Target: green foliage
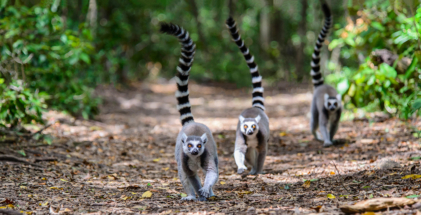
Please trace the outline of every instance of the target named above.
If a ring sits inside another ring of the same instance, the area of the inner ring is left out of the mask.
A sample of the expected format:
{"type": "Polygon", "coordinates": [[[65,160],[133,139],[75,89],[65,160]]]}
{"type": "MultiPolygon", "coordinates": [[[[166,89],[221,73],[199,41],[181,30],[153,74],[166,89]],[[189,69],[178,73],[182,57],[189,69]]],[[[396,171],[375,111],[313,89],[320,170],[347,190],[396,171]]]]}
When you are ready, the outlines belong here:
{"type": "Polygon", "coordinates": [[[341,74],[336,73],[332,74],[327,78],[330,82],[337,83],[338,92],[347,96],[347,107],[352,109],[358,107],[372,108],[384,110],[399,117],[406,119],[410,117],[418,103],[413,101],[421,95],[419,88],[419,84],[421,72],[420,67],[421,58],[419,45],[421,30],[421,7],[418,7],[414,16],[409,15],[404,6],[398,4],[390,5],[387,1],[380,5],[371,4],[378,1],[371,0],[364,3],[364,8],[359,8],[359,16],[355,23],[349,22],[345,27],[341,28],[334,33],[338,37],[329,44],[330,49],[341,48],[341,56],[344,60],[341,74]],[[385,63],[378,64],[376,58],[372,53],[379,49],[386,49],[398,54],[398,58],[392,66],[385,63]],[[403,71],[399,61],[406,57],[412,63],[403,71]],[[359,61],[361,64],[357,67],[359,61]]]}
{"type": "Polygon", "coordinates": [[[0,110],[0,125],[3,127],[10,125],[10,127],[14,127],[22,123],[29,123],[34,121],[36,122],[43,123],[42,118],[42,113],[46,107],[43,99],[41,94],[35,93],[22,85],[22,81],[14,81],[9,84],[4,83],[4,79],[0,79],[0,93],[1,97],[0,110]]]}
{"type": "Polygon", "coordinates": [[[78,31],[69,30],[65,28],[62,18],[57,14],[52,12],[47,8],[36,6],[29,8],[22,6],[9,6],[4,9],[4,14],[0,21],[0,30],[6,32],[0,39],[2,67],[8,69],[8,73],[3,72],[2,75],[6,79],[16,79],[17,75],[21,75],[21,80],[24,80],[28,88],[38,91],[45,96],[47,103],[53,108],[67,111],[75,115],[81,115],[85,118],[93,116],[97,111],[98,99],[92,99],[92,91],[86,77],[89,76],[90,70],[89,66],[92,62],[91,56],[94,52],[94,48],[92,44],[92,36],[89,29],[82,24],[79,27],[78,31]],[[7,74],[12,74],[9,78],[7,74]]]}

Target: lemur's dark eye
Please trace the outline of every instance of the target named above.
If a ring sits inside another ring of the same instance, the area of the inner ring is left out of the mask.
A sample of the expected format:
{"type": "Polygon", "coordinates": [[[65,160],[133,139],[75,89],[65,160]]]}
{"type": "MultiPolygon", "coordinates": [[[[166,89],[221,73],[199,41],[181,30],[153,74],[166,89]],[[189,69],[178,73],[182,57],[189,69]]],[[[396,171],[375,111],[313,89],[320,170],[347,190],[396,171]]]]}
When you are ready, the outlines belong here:
{"type": "Polygon", "coordinates": [[[334,106],[337,106],[339,104],[336,102],[335,101],[334,106]]]}
{"type": "Polygon", "coordinates": [[[254,124],[252,127],[253,129],[257,127],[255,126],[254,124]]]}
{"type": "Polygon", "coordinates": [[[202,148],[200,147],[203,145],[199,144],[197,146],[198,148],[202,148]]]}
{"type": "Polygon", "coordinates": [[[244,128],[247,129],[249,127],[246,125],[244,125],[244,128]]]}
{"type": "Polygon", "coordinates": [[[328,106],[331,106],[331,104],[332,103],[328,102],[328,106]]]}
{"type": "Polygon", "coordinates": [[[188,147],[191,148],[192,146],[192,144],[188,144],[188,147]]]}

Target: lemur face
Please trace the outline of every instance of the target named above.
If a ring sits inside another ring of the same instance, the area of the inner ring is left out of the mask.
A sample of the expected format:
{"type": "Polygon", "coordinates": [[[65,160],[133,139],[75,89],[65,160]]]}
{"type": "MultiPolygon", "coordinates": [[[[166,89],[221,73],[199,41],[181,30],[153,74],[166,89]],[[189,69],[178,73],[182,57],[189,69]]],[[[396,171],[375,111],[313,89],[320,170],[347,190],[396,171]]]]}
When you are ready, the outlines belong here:
{"type": "Polygon", "coordinates": [[[341,104],[341,95],[339,94],[335,97],[331,97],[327,94],[325,94],[324,97],[324,104],[325,108],[329,111],[335,111],[340,108],[341,104]]]}
{"type": "Polygon", "coordinates": [[[245,135],[249,136],[253,136],[256,135],[259,128],[258,122],[259,122],[261,118],[259,114],[256,118],[244,118],[244,117],[240,115],[239,120],[240,118],[240,126],[241,132],[245,135]]]}
{"type": "Polygon", "coordinates": [[[182,138],[181,140],[183,144],[183,149],[184,153],[188,155],[199,156],[204,152],[206,142],[208,141],[207,136],[205,132],[201,137],[197,136],[188,136],[184,133],[182,134],[182,138]]]}

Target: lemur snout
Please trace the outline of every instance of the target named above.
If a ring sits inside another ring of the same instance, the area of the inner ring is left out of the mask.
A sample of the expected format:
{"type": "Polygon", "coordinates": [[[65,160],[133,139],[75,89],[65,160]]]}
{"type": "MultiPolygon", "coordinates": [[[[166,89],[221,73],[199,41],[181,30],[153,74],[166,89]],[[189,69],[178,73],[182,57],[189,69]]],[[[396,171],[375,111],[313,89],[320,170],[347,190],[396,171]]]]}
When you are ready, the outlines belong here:
{"type": "Polygon", "coordinates": [[[330,112],[331,111],[335,110],[335,107],[329,107],[330,112]]]}
{"type": "Polygon", "coordinates": [[[199,151],[196,149],[192,151],[191,154],[194,155],[198,155],[199,151]]]}
{"type": "Polygon", "coordinates": [[[248,131],[247,132],[248,136],[249,135],[253,134],[253,132],[254,131],[250,130],[248,131]]]}

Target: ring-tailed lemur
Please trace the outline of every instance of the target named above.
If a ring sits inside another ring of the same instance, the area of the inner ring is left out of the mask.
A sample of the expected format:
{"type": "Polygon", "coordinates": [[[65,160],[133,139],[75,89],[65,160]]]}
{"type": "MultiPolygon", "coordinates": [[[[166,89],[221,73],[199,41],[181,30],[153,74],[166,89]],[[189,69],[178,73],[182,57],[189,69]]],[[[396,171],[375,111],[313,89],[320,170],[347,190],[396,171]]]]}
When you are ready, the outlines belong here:
{"type": "Polygon", "coordinates": [[[325,84],[320,70],[320,51],[332,23],[332,18],[330,10],[327,4],[323,2],[322,7],[325,18],[325,22],[323,28],[320,33],[317,40],[312,57],[311,68],[312,66],[311,74],[314,87],[314,94],[311,106],[311,118],[310,125],[312,134],[314,135],[316,139],[320,140],[317,135],[316,131],[319,126],[324,142],[324,147],[332,146],[333,137],[338,129],[340,119],[342,110],[341,99],[341,95],[337,93],[334,87],[325,84]],[[327,130],[329,125],[329,131],[327,130]]]}
{"type": "Polygon", "coordinates": [[[181,122],[183,126],[177,137],[176,142],[175,156],[178,166],[178,174],[182,184],[188,196],[180,200],[196,200],[196,192],[200,201],[205,201],[207,197],[214,196],[212,188],[217,181],[219,176],[218,167],[218,163],[217,148],[210,129],[204,124],[194,122],[191,112],[191,106],[189,102],[188,79],[195,52],[195,45],[189,36],[189,33],[182,28],[176,25],[163,23],[161,26],[161,32],[176,36],[179,40],[182,46],[181,55],[177,69],[176,81],[178,89],[175,94],[178,101],[177,109],[180,113],[181,122]],[[200,167],[206,175],[203,187],[197,173],[200,167]]]}
{"type": "Polygon", "coordinates": [[[228,28],[234,41],[238,46],[244,56],[251,73],[253,86],[252,99],[252,107],[245,110],[239,115],[239,121],[237,126],[234,156],[238,169],[237,173],[242,174],[247,168],[244,164],[245,160],[252,165],[252,169],[249,173],[254,175],[262,173],[262,172],[267,150],[267,143],[269,139],[269,121],[267,116],[264,111],[265,111],[263,94],[262,79],[258,71],[258,67],[254,61],[254,57],[250,54],[249,50],[245,45],[238,32],[235,20],[231,17],[229,17],[226,22],[228,28]]]}

